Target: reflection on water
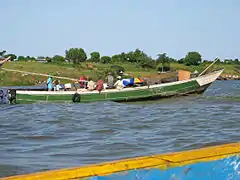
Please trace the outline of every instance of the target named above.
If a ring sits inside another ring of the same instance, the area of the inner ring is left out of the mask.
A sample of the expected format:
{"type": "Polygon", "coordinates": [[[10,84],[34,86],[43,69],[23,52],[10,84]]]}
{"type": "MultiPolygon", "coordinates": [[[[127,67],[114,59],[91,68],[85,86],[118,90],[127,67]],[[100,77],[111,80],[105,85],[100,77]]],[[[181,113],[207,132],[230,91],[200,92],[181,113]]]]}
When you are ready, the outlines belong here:
{"type": "Polygon", "coordinates": [[[0,176],[5,176],[26,173],[43,170],[60,168],[120,159],[122,158],[184,150],[238,141],[240,137],[238,131],[240,127],[239,121],[240,95],[240,85],[239,81],[217,81],[202,95],[195,95],[184,97],[166,99],[158,101],[131,103],[124,103],[104,102],[84,104],[33,104],[10,106],[0,106],[0,117],[1,121],[0,128],[0,176]]]}

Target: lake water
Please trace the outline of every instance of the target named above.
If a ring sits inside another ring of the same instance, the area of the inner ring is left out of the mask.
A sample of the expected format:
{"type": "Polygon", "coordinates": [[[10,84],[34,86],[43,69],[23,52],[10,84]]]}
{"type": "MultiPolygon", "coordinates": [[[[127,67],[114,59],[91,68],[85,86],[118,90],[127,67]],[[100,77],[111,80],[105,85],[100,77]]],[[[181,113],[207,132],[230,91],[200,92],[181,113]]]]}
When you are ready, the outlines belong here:
{"type": "Polygon", "coordinates": [[[186,150],[220,144],[235,142],[239,141],[240,137],[239,131],[240,127],[239,119],[240,111],[240,81],[216,81],[203,95],[194,95],[149,102],[127,103],[102,102],[98,103],[80,104],[34,104],[7,106],[0,106],[0,177],[31,172],[75,166],[114,160],[131,157],[186,150]]]}

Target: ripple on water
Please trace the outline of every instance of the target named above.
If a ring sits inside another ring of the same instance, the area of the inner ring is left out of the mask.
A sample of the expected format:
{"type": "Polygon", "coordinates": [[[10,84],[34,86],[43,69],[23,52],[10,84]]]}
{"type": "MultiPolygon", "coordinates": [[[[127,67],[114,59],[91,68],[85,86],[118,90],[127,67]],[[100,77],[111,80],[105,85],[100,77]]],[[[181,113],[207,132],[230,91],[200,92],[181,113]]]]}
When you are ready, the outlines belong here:
{"type": "Polygon", "coordinates": [[[240,128],[239,120],[240,110],[240,101],[236,100],[240,97],[238,82],[227,82],[227,85],[221,82],[216,82],[202,95],[172,98],[160,101],[156,101],[132,103],[125,103],[103,102],[83,104],[32,104],[12,106],[0,106],[0,117],[1,121],[0,128],[0,176],[4,176],[32,172],[47,169],[53,169],[80,165],[131,157],[186,150],[208,146],[239,141],[240,136],[238,132],[240,128]],[[230,94],[232,98],[226,97],[230,94]]]}

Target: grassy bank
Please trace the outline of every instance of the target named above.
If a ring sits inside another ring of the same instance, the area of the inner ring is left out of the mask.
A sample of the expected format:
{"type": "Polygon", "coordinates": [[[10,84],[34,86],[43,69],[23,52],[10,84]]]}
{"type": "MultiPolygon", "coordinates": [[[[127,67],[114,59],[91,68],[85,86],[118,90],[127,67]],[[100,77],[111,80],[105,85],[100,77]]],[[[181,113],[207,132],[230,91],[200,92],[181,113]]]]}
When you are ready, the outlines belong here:
{"type": "MultiPolygon", "coordinates": [[[[86,63],[82,63],[80,67],[75,68],[70,64],[63,64],[61,65],[48,63],[30,62],[9,62],[4,65],[4,68],[38,73],[49,74],[53,74],[51,75],[66,77],[79,79],[80,75],[85,75],[91,77],[95,80],[100,77],[104,77],[107,71],[111,69],[112,64],[100,64],[86,63]]],[[[30,85],[34,85],[36,81],[42,81],[47,79],[47,77],[38,76],[32,75],[28,75],[15,72],[8,72],[0,69],[0,86],[9,86],[30,85]]],[[[114,64],[114,65],[118,65],[124,68],[126,73],[128,73],[130,77],[145,77],[164,78],[169,77],[174,75],[176,73],[165,73],[159,75],[155,69],[145,69],[140,67],[136,64],[124,63],[126,64],[114,64]]],[[[192,72],[196,70],[200,72],[210,64],[202,64],[199,66],[186,66],[182,64],[174,63],[170,65],[173,72],[182,69],[188,70],[192,72]]],[[[239,72],[238,67],[231,64],[215,64],[211,70],[216,69],[225,68],[224,73],[229,74],[238,74],[239,76],[239,72]]],[[[60,80],[65,83],[69,81],[66,80],[60,80]]]]}

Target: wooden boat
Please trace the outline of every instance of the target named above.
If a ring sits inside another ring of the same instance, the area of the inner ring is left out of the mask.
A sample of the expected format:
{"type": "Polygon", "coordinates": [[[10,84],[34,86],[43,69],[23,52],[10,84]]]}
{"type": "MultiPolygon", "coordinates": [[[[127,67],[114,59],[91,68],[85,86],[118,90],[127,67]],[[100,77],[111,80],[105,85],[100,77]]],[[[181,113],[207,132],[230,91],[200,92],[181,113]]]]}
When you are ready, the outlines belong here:
{"type": "Polygon", "coordinates": [[[134,158],[109,162],[86,166],[64,169],[55,170],[23,175],[13,176],[2,178],[2,180],[66,180],[70,179],[87,180],[110,180],[114,179],[123,180],[139,180],[172,179],[172,180],[183,179],[193,180],[200,179],[208,180],[217,179],[239,179],[240,167],[239,168],[240,161],[239,157],[240,153],[240,143],[234,143],[209,147],[193,150],[156,155],[134,158]]]}
{"type": "Polygon", "coordinates": [[[157,84],[146,86],[126,88],[120,90],[116,89],[109,89],[104,90],[100,93],[97,91],[51,91],[31,91],[17,90],[16,95],[17,103],[33,103],[50,102],[54,103],[69,102],[77,102],[84,103],[88,102],[105,101],[116,101],[114,102],[131,101],[150,100],[168,97],[175,96],[185,95],[193,93],[202,93],[220,76],[224,69],[215,71],[198,77],[186,80],[179,81],[167,83],[157,84]]]}

